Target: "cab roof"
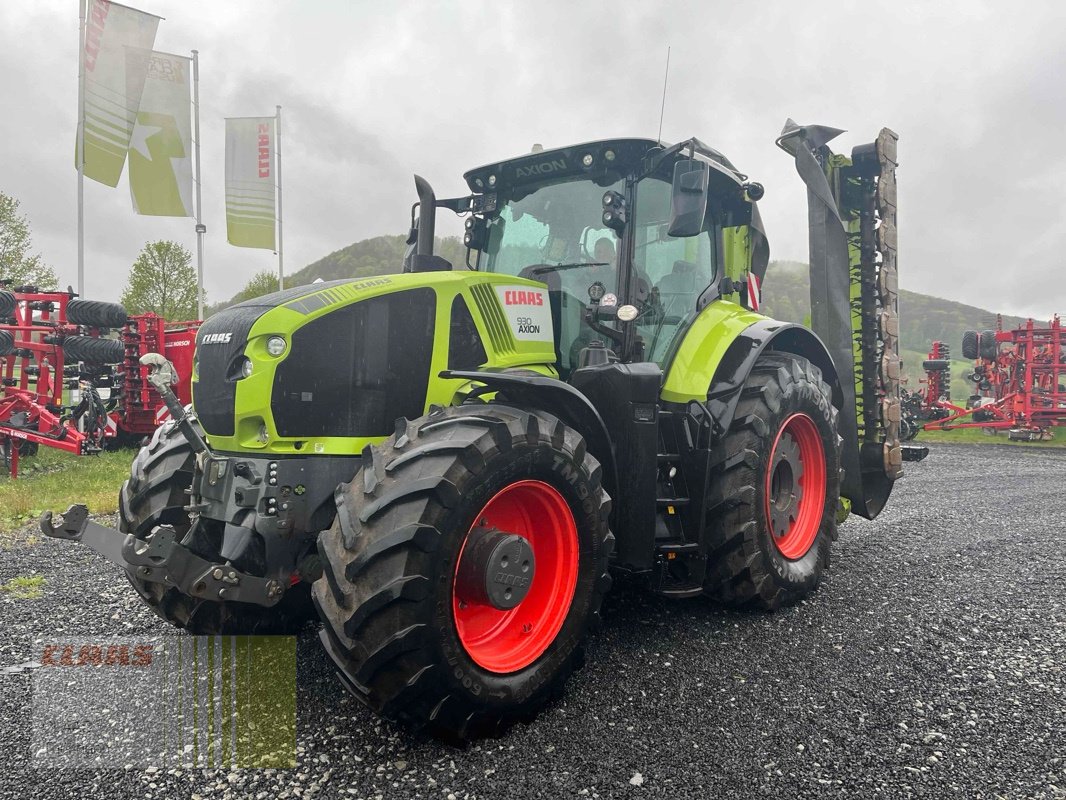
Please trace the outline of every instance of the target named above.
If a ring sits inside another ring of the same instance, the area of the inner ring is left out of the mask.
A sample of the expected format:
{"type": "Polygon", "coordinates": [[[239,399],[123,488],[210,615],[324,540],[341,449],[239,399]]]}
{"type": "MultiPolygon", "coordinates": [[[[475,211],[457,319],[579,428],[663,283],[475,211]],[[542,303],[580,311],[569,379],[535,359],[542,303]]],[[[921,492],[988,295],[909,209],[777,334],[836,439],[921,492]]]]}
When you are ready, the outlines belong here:
{"type": "Polygon", "coordinates": [[[710,164],[712,168],[740,183],[746,179],[723,154],[694,138],[673,146],[655,139],[639,138],[618,138],[594,141],[530,153],[514,158],[481,166],[465,173],[464,178],[473,193],[493,192],[503,187],[574,176],[586,173],[594,176],[612,173],[623,175],[639,164],[659,156],[666,160],[676,160],[682,151],[692,150],[696,158],[710,164]]]}

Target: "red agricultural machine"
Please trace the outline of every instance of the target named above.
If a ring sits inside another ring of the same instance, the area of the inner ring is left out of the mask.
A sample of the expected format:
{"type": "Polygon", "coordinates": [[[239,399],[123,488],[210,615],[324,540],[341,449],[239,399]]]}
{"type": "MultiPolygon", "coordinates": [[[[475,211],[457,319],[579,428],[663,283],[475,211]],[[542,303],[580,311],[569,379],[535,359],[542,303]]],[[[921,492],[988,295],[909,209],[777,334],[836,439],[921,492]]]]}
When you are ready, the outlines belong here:
{"type": "Polygon", "coordinates": [[[904,399],[905,427],[911,439],[921,430],[942,430],[973,427],[1007,431],[1010,439],[1032,441],[1049,440],[1051,427],[1066,425],[1066,332],[1057,316],[1046,326],[1037,326],[1031,319],[1024,325],[1012,330],[965,331],[962,343],[962,356],[974,360],[973,371],[966,377],[975,385],[965,407],[952,404],[950,396],[950,353],[943,343],[935,342],[923,367],[926,373],[923,391],[906,395],[904,399]]]}
{"type": "Polygon", "coordinates": [[[118,304],[78,299],[73,292],[41,291],[31,285],[0,289],[0,447],[12,477],[17,477],[20,456],[33,454],[41,444],[81,455],[99,453],[102,449],[139,441],[166,418],[166,408],[150,388],[140,357],[150,352],[163,352],[174,365],[180,378],[175,390],[182,403],[190,402],[190,378],[197,322],[168,323],[155,314],[130,315],[118,304]]]}

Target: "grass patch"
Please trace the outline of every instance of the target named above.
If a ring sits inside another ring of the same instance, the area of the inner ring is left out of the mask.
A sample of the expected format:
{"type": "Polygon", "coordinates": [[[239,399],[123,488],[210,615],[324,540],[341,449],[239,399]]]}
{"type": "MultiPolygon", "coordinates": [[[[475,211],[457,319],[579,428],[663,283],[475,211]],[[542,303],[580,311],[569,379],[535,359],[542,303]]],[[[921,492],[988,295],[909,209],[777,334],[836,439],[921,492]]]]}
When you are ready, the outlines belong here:
{"type": "Polygon", "coordinates": [[[19,576],[11,579],[7,584],[0,584],[0,591],[15,599],[37,599],[42,596],[42,590],[46,580],[41,576],[19,576]]]}
{"type": "Polygon", "coordinates": [[[129,468],[135,454],[134,450],[122,450],[91,456],[77,456],[53,448],[41,447],[37,455],[20,459],[20,477],[13,482],[6,471],[0,472],[0,531],[11,529],[35,520],[46,510],[62,512],[72,503],[83,503],[95,514],[114,513],[117,509],[119,488],[129,473],[129,468]]]}
{"type": "Polygon", "coordinates": [[[1054,438],[1050,441],[1029,442],[1021,441],[1011,441],[1004,430],[993,435],[980,428],[972,428],[949,430],[922,431],[917,435],[916,443],[1004,444],[1025,447],[1066,447],[1066,428],[1051,428],[1050,430],[1054,438]]]}

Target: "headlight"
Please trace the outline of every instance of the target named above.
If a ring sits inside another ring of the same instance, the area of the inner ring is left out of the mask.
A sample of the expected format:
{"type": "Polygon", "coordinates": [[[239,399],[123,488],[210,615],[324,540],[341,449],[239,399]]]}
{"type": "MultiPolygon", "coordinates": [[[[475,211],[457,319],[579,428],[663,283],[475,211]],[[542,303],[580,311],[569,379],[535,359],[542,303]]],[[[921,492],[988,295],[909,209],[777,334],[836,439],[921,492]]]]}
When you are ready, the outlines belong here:
{"type": "Polygon", "coordinates": [[[284,338],[279,336],[272,336],[267,340],[266,348],[269,354],[273,356],[279,356],[283,354],[287,346],[284,338]]]}
{"type": "Polygon", "coordinates": [[[250,359],[245,358],[241,365],[241,371],[242,377],[247,378],[251,376],[253,372],[253,365],[250,359]]]}

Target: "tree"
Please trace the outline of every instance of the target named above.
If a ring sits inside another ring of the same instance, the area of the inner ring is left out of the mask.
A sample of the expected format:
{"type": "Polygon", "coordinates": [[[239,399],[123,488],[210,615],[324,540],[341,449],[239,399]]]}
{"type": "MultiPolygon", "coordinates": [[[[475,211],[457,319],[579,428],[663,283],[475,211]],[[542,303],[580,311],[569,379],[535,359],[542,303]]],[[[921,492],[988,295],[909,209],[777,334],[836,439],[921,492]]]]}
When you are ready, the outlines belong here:
{"type": "Polygon", "coordinates": [[[44,264],[39,254],[31,254],[31,233],[27,219],[18,213],[20,202],[12,197],[0,192],[0,279],[11,281],[12,286],[31,284],[44,289],[54,289],[57,285],[57,278],[52,268],[44,264]]]}
{"type": "Polygon", "coordinates": [[[133,264],[121,301],[130,314],[153,312],[171,321],[194,319],[197,313],[197,274],[191,265],[192,256],[189,250],[174,241],[154,241],[146,244],[133,264]]]}
{"type": "Polygon", "coordinates": [[[278,291],[278,275],[268,269],[255,274],[240,292],[234,296],[232,303],[238,303],[278,291]]]}

